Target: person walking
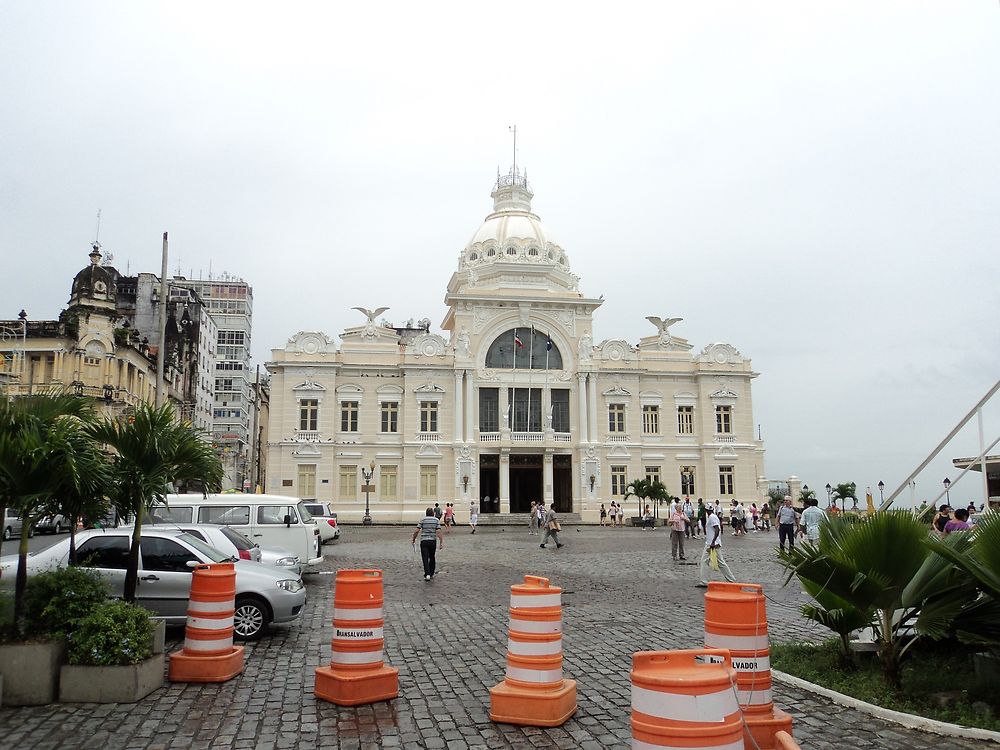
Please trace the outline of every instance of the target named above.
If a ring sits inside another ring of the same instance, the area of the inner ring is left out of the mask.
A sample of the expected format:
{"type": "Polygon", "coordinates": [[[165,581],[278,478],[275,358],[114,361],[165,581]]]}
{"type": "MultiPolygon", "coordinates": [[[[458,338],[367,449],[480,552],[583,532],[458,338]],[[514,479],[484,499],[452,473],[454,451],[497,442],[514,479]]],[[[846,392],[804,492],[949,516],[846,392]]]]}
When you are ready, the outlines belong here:
{"type": "Polygon", "coordinates": [[[607,511],[603,502],[600,506],[600,524],[602,527],[606,527],[607,517],[607,511]]]}
{"type": "Polygon", "coordinates": [[[452,503],[447,503],[444,512],[444,528],[447,533],[450,533],[450,529],[454,524],[454,508],[452,503]]]}
{"type": "Polygon", "coordinates": [[[705,524],[707,515],[706,507],[702,498],[698,498],[697,502],[695,535],[696,539],[699,533],[704,534],[706,528],[705,524]]]}
{"type": "Polygon", "coordinates": [[[787,495],[784,498],[783,504],[778,510],[777,517],[779,536],[779,549],[784,552],[786,539],[790,550],[794,549],[794,541],[797,524],[797,517],[792,502],[792,498],[787,495]]]}
{"type": "Polygon", "coordinates": [[[761,524],[762,530],[769,532],[771,529],[771,508],[769,502],[766,501],[762,503],[761,512],[761,524]]]}
{"type": "Polygon", "coordinates": [[[537,501],[531,501],[529,509],[529,535],[536,535],[538,527],[537,508],[537,501]]]}
{"type": "Polygon", "coordinates": [[[616,502],[613,499],[610,504],[609,513],[610,521],[610,525],[613,527],[617,525],[617,519],[618,507],[616,502]]]}
{"type": "Polygon", "coordinates": [[[706,540],[700,563],[700,582],[696,585],[700,588],[708,588],[709,571],[712,566],[713,552],[717,568],[729,582],[735,582],[735,577],[724,558],[722,551],[722,524],[713,507],[709,506],[706,519],[706,540]]]}
{"type": "Polygon", "coordinates": [[[436,518],[440,521],[442,520],[443,513],[440,507],[439,503],[435,503],[433,509],[433,513],[436,518]]]}
{"type": "Polygon", "coordinates": [[[806,506],[801,515],[801,526],[803,527],[805,539],[812,544],[818,544],[820,537],[820,525],[827,520],[827,515],[818,506],[818,501],[815,497],[806,499],[806,506]]]}
{"type": "Polygon", "coordinates": [[[671,529],[671,552],[673,560],[685,560],[684,547],[684,542],[686,530],[689,526],[687,518],[683,511],[683,507],[675,507],[675,511],[669,516],[669,522],[671,529]]]}
{"type": "Polygon", "coordinates": [[[424,573],[424,581],[431,581],[435,573],[436,563],[436,553],[438,542],[443,551],[443,537],[440,529],[441,523],[435,514],[434,508],[428,507],[424,518],[418,523],[410,542],[415,545],[418,535],[420,536],[420,550],[424,573]]]}
{"type": "Polygon", "coordinates": [[[471,533],[475,534],[478,521],[478,514],[479,510],[477,505],[473,499],[470,503],[470,516],[469,523],[471,527],[471,533]]]}
{"type": "Polygon", "coordinates": [[[685,518],[685,537],[690,538],[698,535],[694,524],[694,507],[690,500],[690,498],[686,496],[682,506],[682,511],[685,518]]]}
{"type": "Polygon", "coordinates": [[[557,550],[564,545],[559,542],[558,535],[560,528],[556,514],[555,507],[555,503],[552,503],[544,519],[545,528],[545,532],[539,548],[545,548],[550,535],[556,543],[557,550]]]}

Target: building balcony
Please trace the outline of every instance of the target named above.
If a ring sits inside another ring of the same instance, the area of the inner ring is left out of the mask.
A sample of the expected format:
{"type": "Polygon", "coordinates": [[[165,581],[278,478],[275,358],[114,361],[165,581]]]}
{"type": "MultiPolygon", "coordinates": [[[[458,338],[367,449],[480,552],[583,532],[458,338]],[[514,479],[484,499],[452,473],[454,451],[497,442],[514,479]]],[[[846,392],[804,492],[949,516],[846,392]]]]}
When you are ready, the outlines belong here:
{"type": "Polygon", "coordinates": [[[571,442],[571,433],[567,432],[557,432],[553,434],[553,440],[556,442],[571,442]]]}
{"type": "Polygon", "coordinates": [[[302,442],[319,442],[321,439],[321,434],[317,431],[298,430],[295,434],[295,440],[302,442]]]}
{"type": "Polygon", "coordinates": [[[736,443],[737,441],[735,435],[722,434],[718,434],[714,436],[714,442],[718,444],[729,443],[736,443]]]}
{"type": "Polygon", "coordinates": [[[631,442],[630,436],[626,434],[620,433],[611,433],[607,435],[606,440],[607,443],[627,443],[631,442]]]}
{"type": "Polygon", "coordinates": [[[479,441],[483,443],[501,443],[501,432],[479,432],[479,441]]]}
{"type": "Polygon", "coordinates": [[[544,433],[538,432],[511,432],[510,434],[512,442],[544,442],[544,433]]]}
{"type": "Polygon", "coordinates": [[[437,443],[441,441],[441,434],[438,432],[421,432],[416,435],[417,442],[426,443],[437,443]]]}

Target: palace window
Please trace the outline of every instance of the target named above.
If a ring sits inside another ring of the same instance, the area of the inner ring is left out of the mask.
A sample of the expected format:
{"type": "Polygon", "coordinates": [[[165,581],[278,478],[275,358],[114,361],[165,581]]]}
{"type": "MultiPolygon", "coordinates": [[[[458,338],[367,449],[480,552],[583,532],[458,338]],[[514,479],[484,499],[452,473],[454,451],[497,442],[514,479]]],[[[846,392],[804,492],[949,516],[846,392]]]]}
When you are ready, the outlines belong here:
{"type": "Polygon", "coordinates": [[[436,401],[420,401],[420,432],[427,433],[436,433],[438,430],[438,405],[436,401]]]}
{"type": "Polygon", "coordinates": [[[555,432],[562,433],[569,433],[571,428],[569,402],[570,404],[570,393],[569,389],[551,389],[552,420],[552,428],[555,432]]]}
{"type": "Polygon", "coordinates": [[[645,477],[647,482],[661,482],[661,466],[645,466],[645,477]]]}
{"type": "Polygon", "coordinates": [[[721,495],[734,495],[734,466],[719,466],[719,483],[721,495]]]}
{"type": "Polygon", "coordinates": [[[511,329],[499,335],[493,342],[487,352],[485,363],[487,368],[498,369],[518,369],[563,370],[563,362],[559,349],[547,334],[529,327],[511,329]]]}
{"type": "Polygon", "coordinates": [[[437,466],[422,465],[420,468],[420,495],[422,500],[433,500],[437,499],[437,466]]]}
{"type": "Polygon", "coordinates": [[[683,466],[680,468],[681,490],[681,495],[696,495],[696,472],[694,466],[683,466]]]}
{"type": "Polygon", "coordinates": [[[318,431],[318,400],[314,399],[304,399],[300,401],[299,428],[300,431],[318,431]]]}
{"type": "Polygon", "coordinates": [[[732,434],[732,406],[716,406],[716,430],[717,434],[732,434]]]}
{"type": "Polygon", "coordinates": [[[341,403],[341,432],[358,432],[358,423],[359,403],[356,401],[345,401],[341,403]]]}
{"type": "Polygon", "coordinates": [[[316,464],[300,464],[297,468],[298,477],[297,492],[298,496],[302,499],[316,499],[316,464]]]}
{"type": "Polygon", "coordinates": [[[500,431],[499,422],[499,388],[479,388],[479,428],[480,432],[493,433],[500,431]]]}
{"type": "Polygon", "coordinates": [[[627,466],[613,466],[610,467],[611,477],[611,495],[620,497],[625,495],[627,479],[627,466]]]}
{"type": "Polygon", "coordinates": [[[541,404],[542,392],[540,388],[509,388],[508,393],[509,403],[512,410],[511,419],[511,430],[515,432],[541,432],[541,404]]]}
{"type": "Polygon", "coordinates": [[[659,406],[655,405],[647,405],[643,407],[643,433],[649,435],[655,435],[659,434],[659,406]]]}
{"type": "Polygon", "coordinates": [[[339,469],[339,499],[344,500],[353,500],[357,499],[358,483],[357,465],[342,465],[339,469]]]}
{"type": "Polygon", "coordinates": [[[609,433],[625,433],[625,404],[610,404],[608,408],[609,418],[609,433]]]}
{"type": "Polygon", "coordinates": [[[381,402],[381,433],[398,433],[398,416],[399,406],[397,402],[381,402]]]}
{"type": "Polygon", "coordinates": [[[677,406],[677,414],[678,434],[686,435],[693,434],[693,416],[694,406],[677,406]]]}
{"type": "Polygon", "coordinates": [[[398,469],[397,465],[381,465],[379,475],[379,495],[382,500],[398,500],[398,469]]]}

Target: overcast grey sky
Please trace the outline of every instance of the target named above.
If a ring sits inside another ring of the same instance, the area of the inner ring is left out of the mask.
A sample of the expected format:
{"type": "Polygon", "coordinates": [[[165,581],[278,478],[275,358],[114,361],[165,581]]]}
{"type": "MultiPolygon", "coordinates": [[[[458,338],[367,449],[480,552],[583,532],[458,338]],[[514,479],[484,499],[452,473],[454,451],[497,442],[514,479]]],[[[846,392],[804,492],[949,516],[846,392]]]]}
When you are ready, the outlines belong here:
{"type": "MultiPolygon", "coordinates": [[[[769,477],[801,476],[812,488],[843,481],[896,486],[1000,375],[997,304],[1000,173],[1000,7],[995,0],[867,2],[478,3],[337,4],[9,2],[0,5],[0,236],[7,259],[0,274],[0,317],[54,318],[68,299],[71,277],[86,264],[98,207],[103,213],[100,240],[120,270],[159,272],[160,234],[170,230],[172,273],[235,273],[255,286],[254,355],[259,362],[297,330],[320,329],[334,336],[361,319],[350,307],[390,305],[389,319],[444,318],[444,288],[462,249],[491,207],[489,192],[497,169],[510,167],[510,124],[518,123],[518,157],[535,189],[534,207],[567,252],[584,294],[607,298],[595,321],[595,340],[650,335],[646,314],[685,318],[671,330],[700,348],[721,339],[754,359],[754,415],[766,440],[769,477]]],[[[941,458],[917,480],[917,498],[930,498],[952,466],[941,458]]],[[[976,455],[975,429],[964,432],[945,455],[976,455]]],[[[1000,433],[1000,405],[986,413],[987,443],[1000,433]]],[[[966,499],[978,486],[970,474],[955,491],[966,499]]]]}

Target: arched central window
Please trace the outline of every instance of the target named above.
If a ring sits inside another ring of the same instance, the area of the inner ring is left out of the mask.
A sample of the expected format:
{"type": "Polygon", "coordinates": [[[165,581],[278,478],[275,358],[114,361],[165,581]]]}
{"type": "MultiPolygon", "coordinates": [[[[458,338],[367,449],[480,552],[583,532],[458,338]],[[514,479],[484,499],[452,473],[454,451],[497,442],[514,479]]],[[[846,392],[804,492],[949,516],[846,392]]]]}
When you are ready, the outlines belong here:
{"type": "Polygon", "coordinates": [[[539,369],[562,370],[563,365],[560,351],[548,335],[539,330],[529,327],[509,329],[496,338],[488,350],[486,357],[486,367],[494,369],[539,369]]]}

